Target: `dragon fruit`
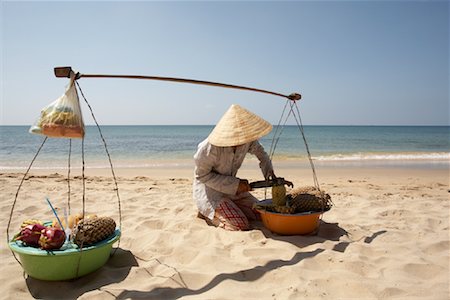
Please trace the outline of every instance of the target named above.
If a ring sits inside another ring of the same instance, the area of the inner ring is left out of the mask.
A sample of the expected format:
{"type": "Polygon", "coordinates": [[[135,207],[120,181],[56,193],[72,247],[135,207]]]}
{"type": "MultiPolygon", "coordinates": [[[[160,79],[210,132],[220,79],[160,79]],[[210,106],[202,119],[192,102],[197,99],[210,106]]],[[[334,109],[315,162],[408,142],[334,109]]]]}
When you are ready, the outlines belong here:
{"type": "Polygon", "coordinates": [[[48,227],[43,230],[39,239],[39,245],[41,249],[46,250],[53,250],[61,248],[64,243],[66,238],[65,233],[62,229],[54,227],[48,227]]]}
{"type": "Polygon", "coordinates": [[[21,229],[20,233],[16,236],[14,240],[20,240],[26,244],[26,245],[34,247],[39,247],[39,242],[41,235],[42,231],[47,228],[43,225],[38,223],[34,224],[31,224],[27,225],[21,229]]]}

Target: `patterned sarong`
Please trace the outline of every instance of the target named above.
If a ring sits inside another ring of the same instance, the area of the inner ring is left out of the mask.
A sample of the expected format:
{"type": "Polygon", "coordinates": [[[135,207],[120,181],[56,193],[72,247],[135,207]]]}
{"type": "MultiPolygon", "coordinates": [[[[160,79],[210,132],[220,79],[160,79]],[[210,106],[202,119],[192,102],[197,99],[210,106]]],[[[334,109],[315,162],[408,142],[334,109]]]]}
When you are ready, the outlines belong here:
{"type": "Polygon", "coordinates": [[[250,225],[249,220],[255,220],[259,219],[259,214],[253,208],[253,204],[258,200],[250,194],[248,194],[244,197],[240,198],[231,200],[230,198],[223,198],[220,204],[216,209],[214,218],[212,221],[212,225],[223,228],[227,230],[235,231],[242,230],[250,230],[250,225]]]}

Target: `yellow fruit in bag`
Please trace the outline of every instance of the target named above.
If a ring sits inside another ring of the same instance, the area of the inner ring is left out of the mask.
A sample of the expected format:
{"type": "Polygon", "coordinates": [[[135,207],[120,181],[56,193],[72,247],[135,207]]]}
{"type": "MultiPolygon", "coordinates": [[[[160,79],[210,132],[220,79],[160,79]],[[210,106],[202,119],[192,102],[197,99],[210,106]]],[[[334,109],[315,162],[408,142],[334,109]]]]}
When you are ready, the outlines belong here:
{"type": "Polygon", "coordinates": [[[36,123],[29,129],[30,133],[41,134],[51,137],[64,138],[83,138],[85,133],[83,120],[78,96],[75,85],[75,78],[71,78],[70,82],[66,89],[64,94],[55,101],[42,109],[40,116],[36,123]]]}

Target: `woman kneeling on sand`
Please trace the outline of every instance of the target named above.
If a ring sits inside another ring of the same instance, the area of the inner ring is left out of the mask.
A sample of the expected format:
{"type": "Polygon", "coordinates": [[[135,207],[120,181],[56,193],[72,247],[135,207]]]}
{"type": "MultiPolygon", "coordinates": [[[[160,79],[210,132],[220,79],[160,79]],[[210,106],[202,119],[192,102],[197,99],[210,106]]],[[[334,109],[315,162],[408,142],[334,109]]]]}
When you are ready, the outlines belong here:
{"type": "Polygon", "coordinates": [[[198,150],[194,156],[195,164],[195,176],[193,186],[193,196],[199,211],[198,216],[205,219],[209,224],[229,230],[246,230],[250,229],[249,220],[258,220],[259,214],[252,208],[257,199],[249,193],[251,189],[247,179],[236,178],[236,174],[248,152],[254,155],[261,161],[259,165],[266,180],[275,177],[271,161],[258,139],[272,131],[272,125],[256,115],[238,105],[232,105],[224,115],[207,138],[198,145],[198,150]]]}

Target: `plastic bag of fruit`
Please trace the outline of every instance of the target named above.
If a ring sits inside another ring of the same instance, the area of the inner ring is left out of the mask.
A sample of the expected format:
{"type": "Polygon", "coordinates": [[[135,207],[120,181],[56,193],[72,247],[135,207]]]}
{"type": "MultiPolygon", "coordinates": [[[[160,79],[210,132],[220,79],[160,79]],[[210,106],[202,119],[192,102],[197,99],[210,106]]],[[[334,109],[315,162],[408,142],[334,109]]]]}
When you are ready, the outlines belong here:
{"type": "Polygon", "coordinates": [[[83,138],[85,133],[83,120],[78,95],[75,84],[75,77],[73,76],[63,95],[53,102],[41,110],[41,114],[38,120],[30,129],[30,133],[41,134],[51,137],[64,138],[83,138]]]}

